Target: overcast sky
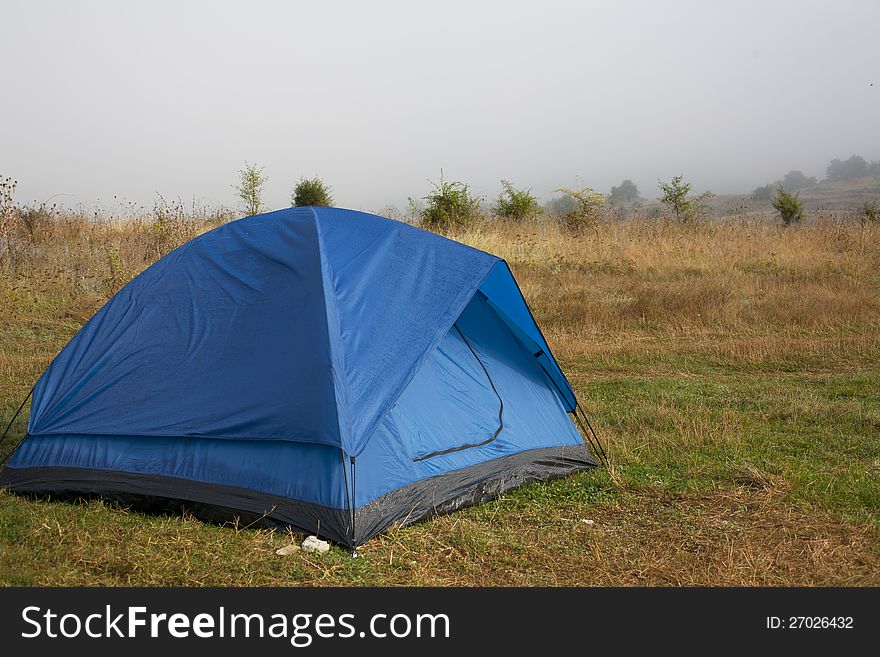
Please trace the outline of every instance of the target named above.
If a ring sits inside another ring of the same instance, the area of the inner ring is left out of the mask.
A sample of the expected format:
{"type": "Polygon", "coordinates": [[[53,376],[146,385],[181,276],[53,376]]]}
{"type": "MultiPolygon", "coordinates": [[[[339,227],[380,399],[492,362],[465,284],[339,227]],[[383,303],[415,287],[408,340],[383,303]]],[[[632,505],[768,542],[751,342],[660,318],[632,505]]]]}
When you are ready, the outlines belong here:
{"type": "Polygon", "coordinates": [[[795,168],[821,178],[830,159],[858,153],[869,159],[880,159],[880,7],[876,0],[808,2],[555,2],[372,1],[368,2],[60,2],[3,0],[0,20],[0,173],[19,179],[19,201],[43,200],[54,195],[66,205],[108,203],[114,195],[149,205],[157,192],[166,197],[233,205],[236,174],[246,160],[265,166],[268,205],[288,206],[291,187],[300,176],[318,174],[332,186],[339,206],[375,210],[426,194],[442,168],[447,177],[467,181],[477,193],[494,198],[502,177],[546,197],[558,186],[590,185],[604,192],[624,178],[634,179],[644,196],[656,196],[656,181],[682,172],[699,190],[746,192],[795,168]]]}

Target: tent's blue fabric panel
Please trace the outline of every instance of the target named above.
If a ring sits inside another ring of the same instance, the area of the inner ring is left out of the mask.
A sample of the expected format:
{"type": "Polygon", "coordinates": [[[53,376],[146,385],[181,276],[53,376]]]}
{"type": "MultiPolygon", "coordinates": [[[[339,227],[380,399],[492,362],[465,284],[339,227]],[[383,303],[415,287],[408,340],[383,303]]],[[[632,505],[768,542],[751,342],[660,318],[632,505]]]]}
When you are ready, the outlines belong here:
{"type": "Polygon", "coordinates": [[[373,215],[329,208],[315,208],[323,257],[328,266],[335,298],[335,308],[328,308],[332,332],[334,322],[339,333],[331,333],[335,352],[344,358],[345,399],[340,399],[341,413],[351,424],[352,445],[346,449],[357,456],[375,428],[424,361],[447,332],[493,265],[499,261],[496,257],[420,229],[373,215]]]}
{"type": "Polygon", "coordinates": [[[489,444],[413,461],[427,452],[439,451],[489,438],[498,424],[498,401],[484,373],[455,330],[448,333],[389,412],[357,461],[356,505],[361,505],[404,485],[438,474],[529,449],[583,444],[583,440],[568,415],[559,397],[551,388],[547,376],[505,323],[480,295],[476,295],[456,323],[488,372],[504,403],[502,432],[489,444]]]}
{"type": "Polygon", "coordinates": [[[241,440],[285,440],[340,445],[322,286],[322,272],[314,218],[311,212],[281,211],[230,223],[192,240],[150,267],[113,297],[64,348],[36,384],[29,424],[29,434],[95,434],[151,436],[205,436],[241,440]]]}
{"type": "Polygon", "coordinates": [[[499,261],[482,282],[479,289],[488,299],[493,307],[522,342],[530,348],[534,347],[532,354],[543,352],[536,359],[542,364],[569,412],[574,411],[576,400],[573,390],[555,359],[540,329],[536,323],[506,262],[499,261]]]}
{"type": "Polygon", "coordinates": [[[450,330],[413,379],[392,412],[396,428],[408,444],[407,453],[412,457],[417,458],[463,445],[480,443],[490,438],[499,425],[499,399],[489,384],[486,374],[458,330],[450,330]]]}
{"type": "Polygon", "coordinates": [[[240,487],[342,509],[347,508],[341,451],[337,447],[285,441],[223,440],[204,438],[189,439],[128,436],[91,436],[54,435],[27,438],[6,464],[11,468],[40,467],[74,467],[176,477],[194,481],[240,487]]]}

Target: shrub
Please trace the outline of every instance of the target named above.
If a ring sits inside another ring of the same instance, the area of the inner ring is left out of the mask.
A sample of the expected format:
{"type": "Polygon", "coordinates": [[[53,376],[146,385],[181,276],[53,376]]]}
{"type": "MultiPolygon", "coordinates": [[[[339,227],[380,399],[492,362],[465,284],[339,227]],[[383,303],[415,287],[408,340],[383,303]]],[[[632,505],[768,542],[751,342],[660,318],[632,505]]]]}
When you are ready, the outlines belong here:
{"type": "Polygon", "coordinates": [[[751,194],[751,199],[755,201],[770,201],[773,195],[774,188],[772,184],[767,184],[767,185],[756,187],[751,194]]]}
{"type": "Polygon", "coordinates": [[[799,192],[790,193],[780,186],[771,201],[774,208],[778,213],[786,226],[801,221],[803,217],[803,205],[799,198],[799,192]]]}
{"type": "Polygon", "coordinates": [[[540,207],[535,196],[531,194],[531,189],[516,189],[509,181],[501,180],[502,190],[492,211],[498,216],[518,220],[530,218],[540,212],[540,207]]]}
{"type": "Polygon", "coordinates": [[[233,186],[237,195],[241,202],[241,209],[246,216],[250,216],[258,214],[265,208],[262,198],[262,189],[264,184],[268,179],[263,173],[263,167],[259,167],[254,164],[252,165],[245,162],[245,167],[239,171],[239,184],[233,186]]]}
{"type": "Polygon", "coordinates": [[[613,204],[634,203],[638,201],[640,197],[638,189],[635,183],[628,179],[624,179],[619,186],[612,187],[609,196],[609,201],[613,204]]]}
{"type": "Polygon", "coordinates": [[[573,201],[572,209],[561,215],[560,219],[565,227],[575,232],[580,232],[588,228],[596,228],[600,211],[606,201],[606,196],[590,188],[583,188],[579,190],[575,190],[564,188],[560,188],[553,191],[564,194],[573,201]]]}
{"type": "Polygon", "coordinates": [[[706,212],[708,207],[705,201],[714,196],[711,192],[706,192],[694,197],[690,196],[692,185],[683,181],[683,175],[677,175],[668,184],[658,180],[658,185],[663,194],[660,201],[672,210],[677,220],[681,222],[689,221],[706,212]]]}
{"type": "Polygon", "coordinates": [[[876,222],[880,221],[880,205],[875,201],[866,201],[861,208],[860,219],[860,223],[864,225],[869,222],[876,222]]]}
{"type": "Polygon", "coordinates": [[[331,188],[325,184],[322,180],[316,176],[310,179],[302,178],[295,186],[291,199],[292,205],[296,207],[316,206],[333,207],[333,199],[331,193],[331,188]]]}
{"type": "Polygon", "coordinates": [[[445,180],[442,175],[438,184],[430,181],[434,188],[432,192],[424,197],[425,207],[418,212],[423,226],[433,230],[446,230],[466,227],[479,219],[481,215],[480,208],[481,199],[470,194],[468,186],[462,182],[445,180]]]}

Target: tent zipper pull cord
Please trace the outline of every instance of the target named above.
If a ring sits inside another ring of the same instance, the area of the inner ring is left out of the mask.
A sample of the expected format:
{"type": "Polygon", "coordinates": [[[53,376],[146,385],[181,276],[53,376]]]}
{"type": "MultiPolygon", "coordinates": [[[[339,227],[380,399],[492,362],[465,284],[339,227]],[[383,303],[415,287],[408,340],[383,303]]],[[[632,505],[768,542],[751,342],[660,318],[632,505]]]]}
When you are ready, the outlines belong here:
{"type": "MultiPolygon", "coordinates": [[[[34,388],[33,385],[6,427],[0,439],[0,444],[2,444],[5,439],[7,434],[15,421],[32,395],[34,388]]],[[[0,465],[5,464],[12,452],[1,461],[0,465]]]]}
{"type": "Polygon", "coordinates": [[[599,438],[592,426],[585,412],[579,402],[577,402],[574,415],[583,431],[586,435],[592,449],[597,458],[600,456],[606,467],[610,465],[610,462],[599,438]],[[577,413],[578,409],[582,417],[582,421],[579,417],[577,413]]]}

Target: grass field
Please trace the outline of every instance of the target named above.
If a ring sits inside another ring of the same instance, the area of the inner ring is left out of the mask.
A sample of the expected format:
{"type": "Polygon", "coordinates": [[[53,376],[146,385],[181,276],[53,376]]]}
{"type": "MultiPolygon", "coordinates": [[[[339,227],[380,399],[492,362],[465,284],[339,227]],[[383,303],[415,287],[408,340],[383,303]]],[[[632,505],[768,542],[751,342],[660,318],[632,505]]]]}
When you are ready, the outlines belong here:
{"type": "MultiPolygon", "coordinates": [[[[548,222],[520,225],[489,222],[453,237],[508,259],[547,337],[611,454],[612,467],[514,491],[494,502],[391,532],[367,543],[356,560],[335,547],[326,556],[274,554],[290,537],[264,530],[209,525],[187,517],[147,516],[99,502],[53,504],[0,492],[0,583],[11,585],[585,585],[880,585],[880,229],[834,215],[786,229],[757,217],[743,215],[687,226],[647,219],[608,224],[576,237],[548,222]]],[[[173,246],[211,226],[176,215],[161,222],[88,223],[79,218],[42,220],[26,227],[0,282],[0,411],[4,425],[53,355],[119,286],[173,246]]],[[[23,419],[12,430],[16,440],[24,431],[23,419]]]]}

